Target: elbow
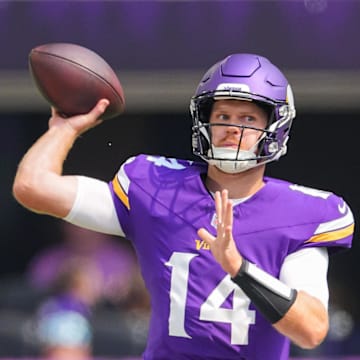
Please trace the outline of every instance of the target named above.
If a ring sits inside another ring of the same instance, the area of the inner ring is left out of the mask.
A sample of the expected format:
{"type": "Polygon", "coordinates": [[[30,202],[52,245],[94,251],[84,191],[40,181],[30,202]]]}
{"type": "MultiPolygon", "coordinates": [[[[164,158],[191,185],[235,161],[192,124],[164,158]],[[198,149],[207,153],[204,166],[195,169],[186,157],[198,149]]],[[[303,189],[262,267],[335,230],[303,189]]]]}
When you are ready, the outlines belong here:
{"type": "Polygon", "coordinates": [[[316,326],[313,327],[307,331],[304,332],[304,335],[302,339],[297,345],[304,349],[309,350],[313,349],[319,346],[324,340],[327,335],[328,331],[328,322],[324,321],[324,322],[320,323],[316,326]]]}
{"type": "Polygon", "coordinates": [[[32,187],[29,181],[27,181],[24,179],[19,179],[17,176],[14,181],[12,189],[12,193],[17,202],[21,204],[22,206],[26,207],[30,207],[30,195],[32,192],[32,187]]]}
{"type": "Polygon", "coordinates": [[[30,211],[40,214],[46,214],[61,218],[65,217],[69,212],[73,203],[76,190],[74,191],[72,186],[69,187],[63,186],[61,181],[58,181],[58,175],[52,176],[51,174],[43,173],[36,173],[29,176],[21,174],[16,176],[12,187],[12,194],[18,203],[30,211]]]}
{"type": "Polygon", "coordinates": [[[41,203],[41,185],[32,179],[19,176],[16,176],[13,185],[12,189],[12,193],[17,202],[27,209],[37,212],[42,209],[37,209],[41,203]]]}

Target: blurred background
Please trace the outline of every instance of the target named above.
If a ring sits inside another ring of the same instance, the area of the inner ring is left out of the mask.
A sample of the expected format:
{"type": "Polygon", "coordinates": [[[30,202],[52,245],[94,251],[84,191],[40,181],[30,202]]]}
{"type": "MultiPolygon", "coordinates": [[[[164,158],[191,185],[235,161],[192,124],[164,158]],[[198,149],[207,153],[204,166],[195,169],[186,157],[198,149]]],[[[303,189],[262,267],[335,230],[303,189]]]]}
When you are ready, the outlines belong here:
{"type": "MultiPolygon", "coordinates": [[[[360,49],[358,42],[360,31],[360,2],[355,0],[219,1],[0,1],[0,40],[3,45],[0,58],[0,115],[1,139],[0,196],[0,357],[7,358],[63,357],[67,359],[86,357],[123,359],[140,356],[145,344],[149,311],[148,299],[140,277],[132,249],[126,240],[79,230],[58,220],[29,212],[16,203],[11,194],[11,186],[18,162],[27,149],[46,129],[50,106],[40,96],[28,72],[28,54],[33,47],[50,42],[72,42],[89,48],[100,54],[117,72],[125,92],[127,103],[126,113],[120,117],[107,121],[78,140],[65,164],[64,173],[89,175],[110,182],[122,161],[131,155],[143,152],[191,159],[191,123],[188,112],[189,101],[201,77],[210,65],[232,53],[253,52],[266,56],[284,71],[293,87],[297,112],[286,157],[268,167],[268,174],[308,186],[332,191],[343,196],[352,208],[355,218],[359,218],[360,204],[359,175],[360,49]],[[77,353],[56,352],[60,343],[77,349],[77,353]]],[[[360,251],[356,226],[353,248],[332,257],[329,271],[330,297],[330,332],[324,343],[316,350],[306,351],[293,347],[291,357],[319,359],[360,359],[359,262],[360,251]]]]}

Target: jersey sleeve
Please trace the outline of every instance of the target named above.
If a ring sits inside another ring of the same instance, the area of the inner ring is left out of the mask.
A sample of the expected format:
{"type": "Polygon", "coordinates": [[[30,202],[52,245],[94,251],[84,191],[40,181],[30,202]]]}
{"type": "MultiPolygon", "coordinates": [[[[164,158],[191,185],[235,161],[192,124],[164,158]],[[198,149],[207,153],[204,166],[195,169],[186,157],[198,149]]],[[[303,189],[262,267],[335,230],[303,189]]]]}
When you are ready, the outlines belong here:
{"type": "Polygon", "coordinates": [[[82,176],[77,176],[77,191],[75,200],[71,210],[67,216],[63,218],[64,220],[81,227],[108,234],[123,236],[125,236],[118,221],[117,216],[110,192],[107,183],[93,178],[82,176]]]}
{"type": "Polygon", "coordinates": [[[302,290],[319,299],[327,309],[328,308],[329,292],[327,279],[328,265],[329,261],[327,249],[323,247],[321,248],[309,248],[303,249],[287,256],[284,261],[281,267],[279,278],[283,282],[290,287],[298,290],[302,290]]]}
{"type": "MultiPolygon", "coordinates": [[[[350,248],[352,244],[352,240],[354,231],[354,219],[353,214],[348,204],[340,197],[332,193],[328,198],[325,199],[326,204],[322,208],[321,222],[317,223],[313,234],[304,242],[304,247],[316,247],[323,246],[328,247],[330,253],[340,250],[342,248],[350,248]]],[[[317,209],[315,205],[315,212],[317,209]]]]}
{"type": "MultiPolygon", "coordinates": [[[[167,212],[172,213],[172,209],[168,208],[174,205],[174,200],[183,185],[189,183],[189,178],[198,177],[198,173],[202,168],[190,161],[145,154],[140,154],[125,161],[109,185],[111,190],[112,196],[116,211],[117,216],[126,237],[131,240],[144,236],[144,227],[150,228],[155,209],[161,212],[161,209],[168,209],[167,212]],[[151,219],[145,225],[145,218],[151,219]]],[[[176,214],[179,215],[179,210],[175,210],[176,214]]]]}
{"type": "Polygon", "coordinates": [[[269,222],[272,228],[277,228],[282,231],[281,236],[289,241],[286,246],[286,241],[282,244],[282,248],[287,247],[287,255],[305,248],[318,247],[327,247],[329,254],[351,247],[354,231],[354,216],[348,203],[340,196],[332,192],[322,190],[282,181],[276,180],[271,182],[268,191],[272,197],[265,198],[264,204],[266,204],[267,213],[271,214],[269,222]],[[272,216],[271,210],[275,213],[274,209],[276,209],[276,216],[272,216]]]}
{"type": "Polygon", "coordinates": [[[131,171],[137,161],[138,157],[131,157],[124,162],[117,173],[109,184],[118,219],[120,223],[126,237],[129,237],[130,230],[129,227],[130,205],[129,196],[129,189],[131,185],[131,171]]]}

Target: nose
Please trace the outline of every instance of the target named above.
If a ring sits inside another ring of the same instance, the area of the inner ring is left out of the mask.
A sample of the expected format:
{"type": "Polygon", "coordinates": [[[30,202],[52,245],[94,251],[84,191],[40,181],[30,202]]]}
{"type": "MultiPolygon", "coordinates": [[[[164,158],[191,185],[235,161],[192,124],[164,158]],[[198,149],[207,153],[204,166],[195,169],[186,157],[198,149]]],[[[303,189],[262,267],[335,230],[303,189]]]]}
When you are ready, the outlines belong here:
{"type": "Polygon", "coordinates": [[[242,129],[239,127],[235,125],[231,124],[230,123],[227,127],[226,125],[226,133],[228,134],[237,135],[241,133],[243,129],[242,129]]]}

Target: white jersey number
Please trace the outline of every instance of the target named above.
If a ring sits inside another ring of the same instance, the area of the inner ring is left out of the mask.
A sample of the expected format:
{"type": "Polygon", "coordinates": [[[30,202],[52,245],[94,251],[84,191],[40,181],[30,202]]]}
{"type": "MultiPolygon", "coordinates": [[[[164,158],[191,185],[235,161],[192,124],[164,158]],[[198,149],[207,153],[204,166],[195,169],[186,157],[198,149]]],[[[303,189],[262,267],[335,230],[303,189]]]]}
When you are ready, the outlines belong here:
{"type": "Polygon", "coordinates": [[[181,170],[185,169],[185,166],[179,163],[176,159],[172,158],[158,157],[153,156],[149,156],[148,155],[147,160],[152,162],[156,165],[154,166],[161,166],[165,167],[169,169],[177,170],[181,170]]]}
{"type": "Polygon", "coordinates": [[[327,199],[333,193],[325,191],[312,188],[298,185],[296,184],[292,184],[294,185],[290,185],[290,189],[301,192],[307,195],[309,195],[315,197],[319,197],[323,199],[327,199]]]}
{"type": "MultiPolygon", "coordinates": [[[[255,311],[249,309],[250,300],[236,284],[232,282],[229,275],[226,275],[210,294],[204,303],[200,306],[200,320],[218,322],[222,322],[231,324],[231,344],[236,345],[248,345],[248,338],[249,326],[255,323],[255,311]],[[232,309],[222,308],[221,306],[225,300],[233,291],[233,305],[232,309]]],[[[187,295],[190,263],[198,254],[174,252],[167,263],[165,265],[172,267],[170,297],[169,336],[176,336],[192,338],[186,331],[185,326],[185,311],[187,295]]]]}

